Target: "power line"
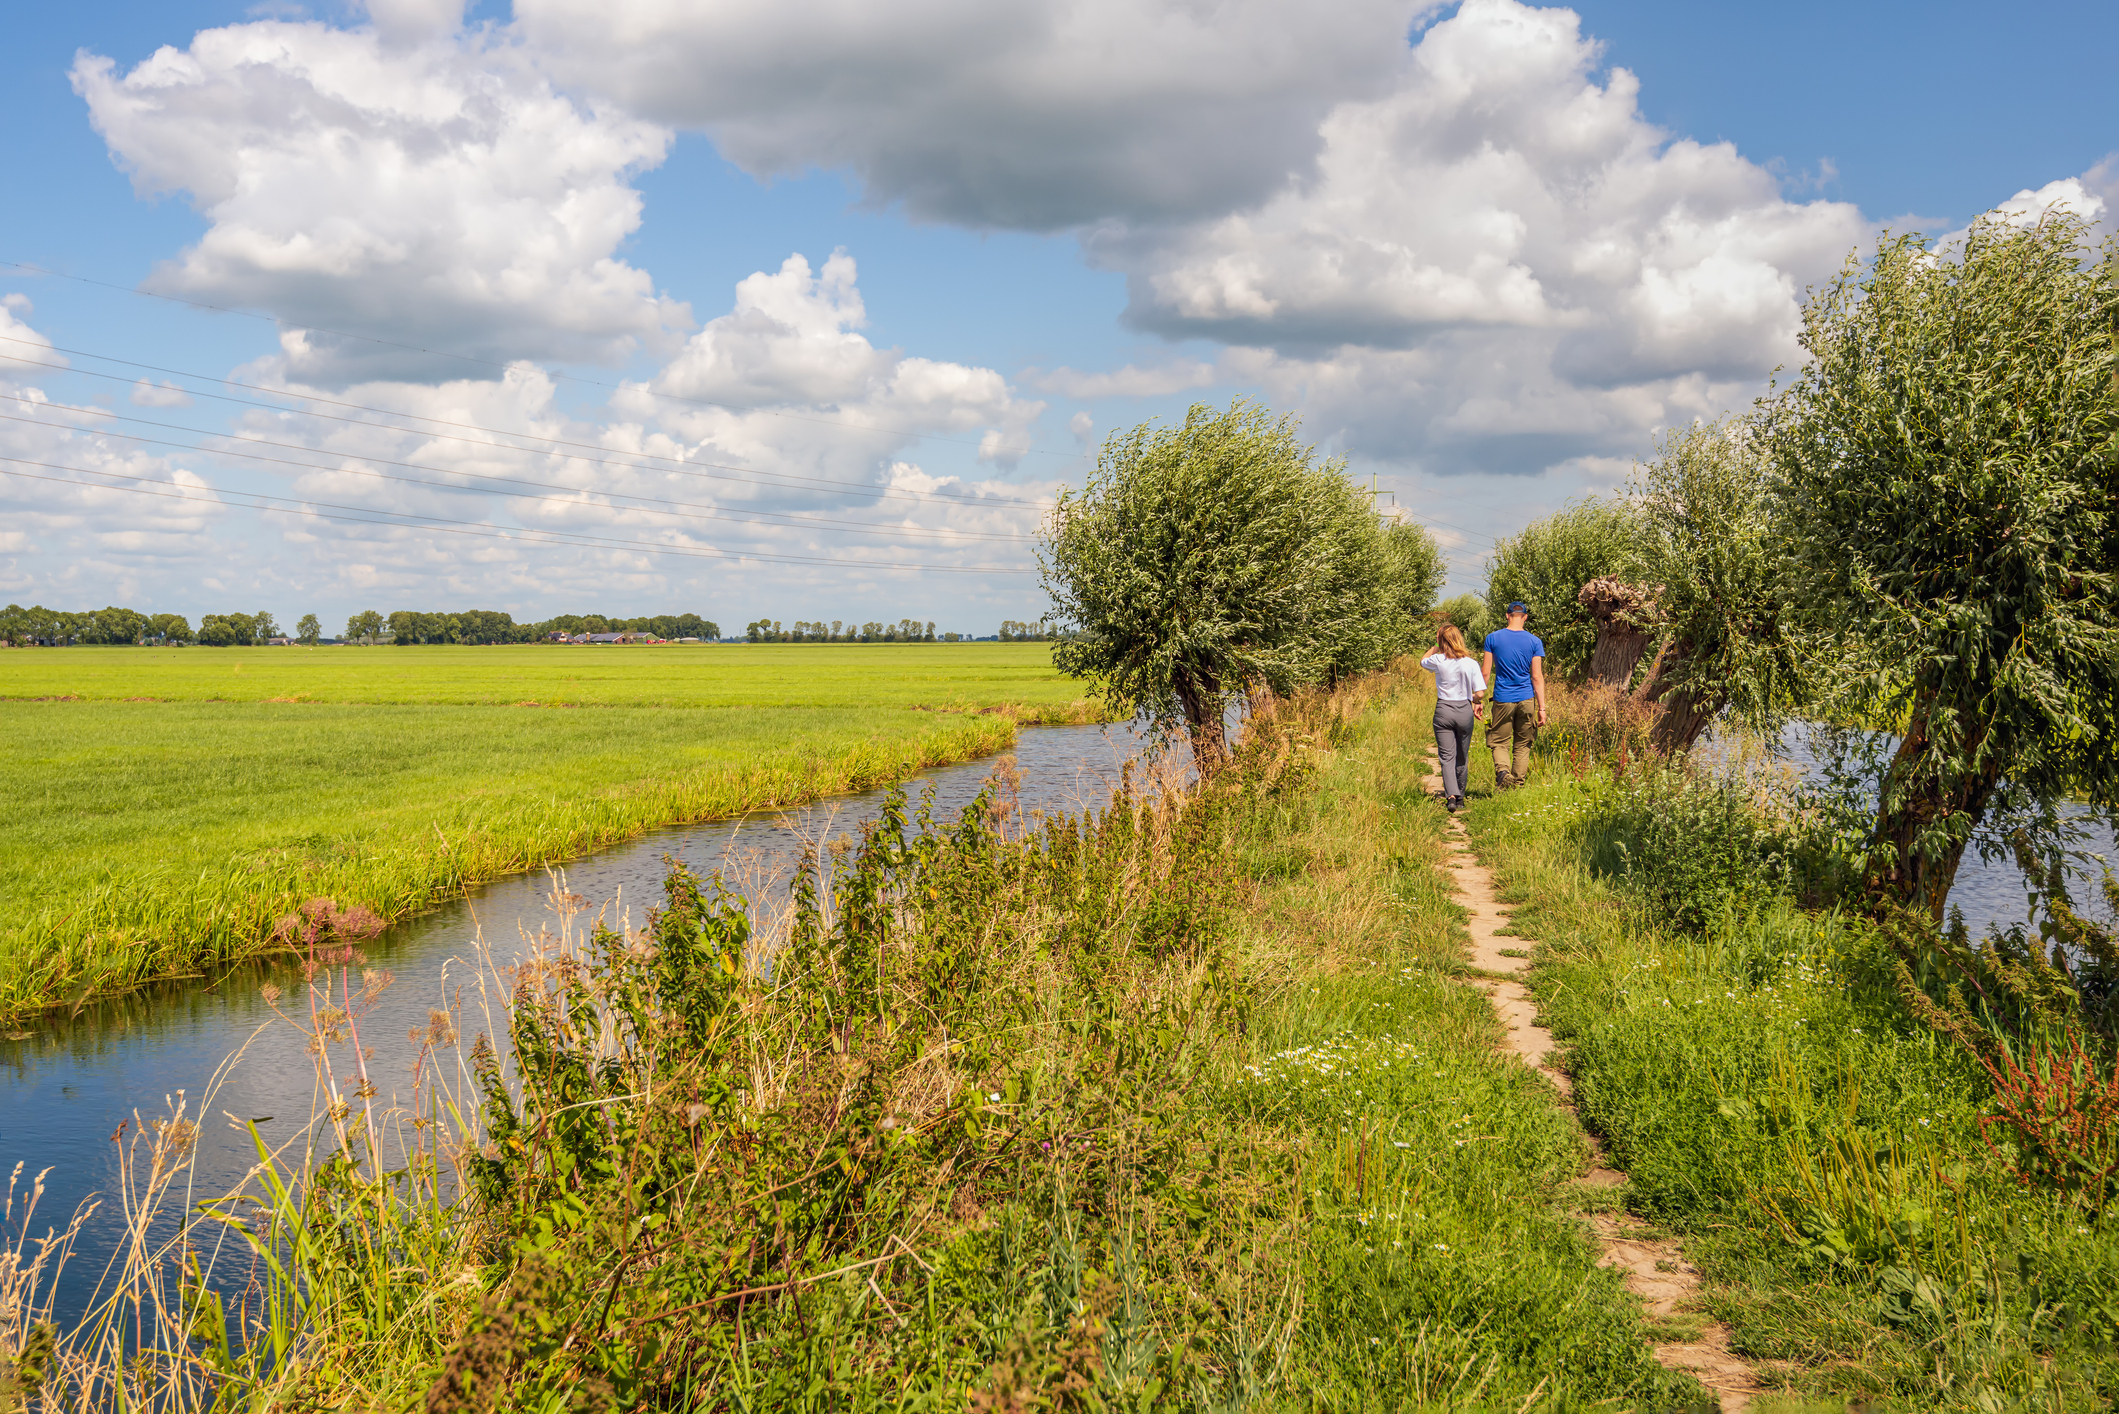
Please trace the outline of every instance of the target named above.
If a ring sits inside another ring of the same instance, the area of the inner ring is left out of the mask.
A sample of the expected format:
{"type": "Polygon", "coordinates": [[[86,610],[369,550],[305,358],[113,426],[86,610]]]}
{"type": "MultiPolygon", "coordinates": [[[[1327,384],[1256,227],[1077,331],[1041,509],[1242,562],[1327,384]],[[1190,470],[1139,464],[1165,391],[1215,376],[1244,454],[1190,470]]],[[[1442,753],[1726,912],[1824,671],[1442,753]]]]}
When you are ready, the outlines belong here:
{"type": "MultiPolygon", "coordinates": [[[[293,401],[315,404],[466,431],[478,432],[494,438],[508,438],[541,445],[523,446],[453,435],[415,427],[406,427],[319,412],[310,407],[289,407],[192,388],[180,391],[241,406],[253,407],[284,415],[292,415],[438,440],[453,441],[487,450],[507,450],[539,455],[557,455],[604,467],[692,476],[709,481],[719,480],[774,489],[815,489],[872,496],[882,499],[905,500],[940,500],[991,507],[1002,506],[1043,509],[1050,503],[1019,498],[937,491],[920,491],[763,471],[754,468],[685,459],[644,452],[628,453],[634,460],[615,460],[607,456],[581,456],[582,451],[608,453],[611,449],[599,445],[433,417],[421,414],[286,391],[230,378],[155,365],[88,350],[62,347],[39,340],[29,340],[0,335],[0,341],[116,364],[135,369],[253,391],[293,401]],[[666,465],[646,465],[642,463],[662,463],[666,465]]],[[[962,538],[994,540],[1023,540],[1035,537],[994,535],[982,532],[932,531],[926,528],[879,527],[871,531],[861,531],[857,522],[837,521],[800,512],[747,511],[742,514],[784,520],[792,524],[825,527],[856,527],[853,533],[898,534],[952,534],[962,538]]],[[[95,415],[187,432],[195,436],[220,437],[295,450],[310,451],[319,450],[298,444],[279,443],[247,435],[216,433],[164,424],[95,409],[95,415]]],[[[125,377],[95,369],[81,369],[0,351],[0,359],[31,367],[117,382],[131,381],[125,377]]],[[[1497,538],[1401,505],[1402,512],[1430,525],[1451,530],[1484,542],[1490,547],[1498,543],[1497,538]]],[[[124,287],[0,259],[1,265],[117,289],[124,287]]],[[[196,307],[232,313],[251,318],[270,319],[262,316],[140,291],[129,291],[196,307]]],[[[670,506],[687,506],[696,504],[618,492],[601,493],[670,506]]],[[[418,464],[362,455],[358,459],[388,465],[414,467],[418,464]]],[[[823,424],[855,427],[873,431],[892,430],[835,422],[828,419],[796,418],[823,424]]],[[[770,411],[763,409],[735,409],[728,405],[697,399],[677,399],[740,411],[770,411]]],[[[421,352],[438,352],[378,339],[368,341],[421,352]]],[[[538,483],[519,478],[483,478],[550,487],[550,483],[538,483]]],[[[222,453],[216,449],[192,448],[208,455],[246,455],[241,453],[222,453]]],[[[368,338],[319,328],[315,332],[334,333],[350,338],[368,338]]],[[[473,359],[469,360],[505,369],[508,365],[473,359]]],[[[956,439],[933,438],[962,445],[978,445],[956,439]]],[[[310,467],[314,470],[337,471],[345,468],[310,467]]],[[[478,473],[454,472],[461,476],[478,477],[478,473]]],[[[736,520],[736,515],[722,510],[724,517],[736,520]]],[[[904,432],[906,436],[921,437],[926,434],[904,432]]],[[[603,387],[618,387],[611,384],[594,384],[603,387]]],[[[288,325],[292,328],[306,328],[310,326],[288,325]]],[[[154,439],[132,438],[153,443],[154,439]]],[[[263,462],[274,459],[252,457],[263,462]]],[[[470,357],[450,354],[445,356],[463,358],[470,357]]],[[[565,486],[550,489],[574,490],[565,486]]]]}
{"type": "MultiPolygon", "coordinates": [[[[1015,567],[927,565],[786,555],[705,547],[682,549],[577,532],[529,530],[521,527],[507,527],[522,533],[510,534],[479,522],[274,496],[259,492],[231,490],[221,494],[283,504],[233,507],[271,513],[302,515],[343,523],[375,525],[393,529],[426,530],[529,544],[588,549],[616,549],[661,556],[711,559],[731,564],[747,560],[759,562],[822,565],[841,568],[956,573],[1026,574],[1034,571],[1015,567]]],[[[172,482],[102,470],[0,455],[0,461],[137,484],[112,485],[0,468],[0,475],[109,491],[223,506],[231,504],[217,496],[184,495],[172,482]]]]}
{"type": "MultiPolygon", "coordinates": [[[[549,454],[547,447],[572,448],[607,453],[607,447],[387,409],[291,393],[226,378],[158,366],[89,351],[66,348],[0,335],[0,342],[18,343],[149,371],[248,389],[284,398],[328,405],[537,443],[544,447],[520,447],[318,412],[307,408],[293,408],[194,389],[180,390],[203,397],[271,411],[484,447],[549,454]]],[[[840,492],[851,491],[886,499],[943,500],[983,505],[1009,505],[1042,508],[1043,502],[973,493],[925,492],[761,471],[757,469],[635,452],[634,458],[670,464],[650,469],[780,489],[825,489],[840,492]],[[740,474],[713,476],[709,471],[740,474]]],[[[119,382],[128,380],[100,370],[73,368],[0,351],[0,357],[27,366],[119,382]]],[[[636,463],[582,458],[599,464],[634,468],[636,463]]]]}
{"type": "MultiPolygon", "coordinates": [[[[342,465],[334,466],[214,448],[98,428],[99,436],[335,475],[356,475],[444,490],[508,496],[581,508],[598,507],[583,488],[441,468],[440,474],[460,476],[476,482],[504,483],[572,493],[560,497],[391,474],[342,465]]],[[[783,528],[807,528],[835,533],[887,536],[900,534],[961,540],[1020,542],[1034,537],[920,527],[884,527],[858,522],[840,522],[810,517],[794,519],[792,525],[777,526],[711,506],[605,490],[598,494],[680,509],[657,510],[611,505],[607,509],[783,528]]],[[[258,438],[217,433],[95,410],[99,416],[141,425],[264,446],[330,455],[322,450],[258,438]]],[[[357,456],[355,460],[430,472],[438,469],[384,458],[357,456]]],[[[41,419],[0,413],[0,420],[44,426],[41,419]]],[[[51,407],[14,394],[0,393],[0,398],[35,407],[51,407]]],[[[789,519],[792,513],[754,512],[744,514],[789,519]]]]}
{"type": "MultiPolygon", "coordinates": [[[[0,259],[1,266],[191,307],[271,323],[278,329],[291,329],[374,344],[506,371],[511,364],[318,326],[301,325],[269,315],[201,302],[52,270],[22,262],[0,259]]],[[[734,412],[758,412],[797,421],[966,446],[982,446],[973,442],[902,429],[807,416],[768,409],[747,408],[703,398],[660,392],[654,396],[734,412]]],[[[552,378],[617,391],[625,385],[547,371],[552,378]]],[[[1077,455],[1027,447],[1026,454],[1073,457],[1077,455]]]]}
{"type": "MultiPolygon", "coordinates": [[[[376,422],[318,412],[304,406],[294,408],[192,388],[182,389],[185,393],[242,406],[414,436],[458,442],[488,450],[511,450],[537,455],[567,456],[597,466],[691,476],[702,480],[719,481],[777,489],[820,489],[897,500],[941,500],[989,507],[1008,506],[1043,510],[1047,502],[974,493],[910,490],[763,471],[753,468],[683,459],[642,452],[628,454],[635,460],[614,460],[607,456],[580,456],[581,451],[608,453],[610,449],[599,445],[451,420],[398,410],[290,392],[219,376],[160,366],[91,351],[0,335],[0,342],[15,343],[64,354],[95,359],[145,371],[215,383],[295,401],[311,403],[484,434],[497,438],[510,438],[542,446],[520,446],[376,422]],[[573,449],[554,452],[551,448],[573,449]],[[667,465],[646,465],[642,463],[663,463],[667,465]]],[[[94,369],[81,369],[0,351],[0,357],[13,363],[115,382],[131,381],[122,376],[94,369]]],[[[1498,543],[1497,538],[1401,505],[1397,508],[1427,524],[1456,531],[1492,546],[1498,543]]],[[[801,512],[775,512],[753,511],[746,514],[784,518],[796,524],[849,525],[854,523],[828,520],[801,512]]],[[[234,434],[209,433],[196,429],[178,428],[202,436],[224,436],[274,446],[312,449],[234,434]]],[[[157,426],[170,426],[96,409],[98,415],[157,426]]],[[[973,532],[959,532],[962,536],[989,539],[1031,539],[1026,536],[996,536],[973,532]]],[[[360,459],[399,466],[416,465],[363,455],[360,459]]],[[[660,500],[618,492],[606,492],[635,500],[660,500]]],[[[688,503],[666,501],[662,504],[684,505],[688,503]]],[[[0,265],[15,264],[0,260],[0,265]]]]}

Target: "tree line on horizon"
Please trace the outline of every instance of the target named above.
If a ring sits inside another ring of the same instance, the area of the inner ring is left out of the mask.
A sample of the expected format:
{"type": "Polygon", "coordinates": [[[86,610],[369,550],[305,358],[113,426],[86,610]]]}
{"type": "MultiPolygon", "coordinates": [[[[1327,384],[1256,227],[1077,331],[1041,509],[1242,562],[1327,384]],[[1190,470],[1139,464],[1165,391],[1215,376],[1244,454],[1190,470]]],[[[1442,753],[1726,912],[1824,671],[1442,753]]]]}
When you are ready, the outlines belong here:
{"type": "MultiPolygon", "coordinates": [[[[309,646],[324,641],[323,625],[315,614],[302,615],[291,634],[283,630],[271,612],[205,614],[195,630],[184,616],[170,613],[148,614],[115,605],[95,611],[74,612],[10,604],[0,614],[0,642],[13,646],[61,646],[98,644],[252,646],[283,638],[309,646]]],[[[396,611],[387,616],[372,610],[351,615],[341,642],[375,644],[499,644],[539,642],[555,633],[635,632],[666,638],[719,639],[718,625],[694,613],[647,616],[561,615],[534,623],[518,623],[503,611],[469,610],[447,613],[396,611]]]]}
{"type": "Polygon", "coordinates": [[[954,642],[967,641],[970,636],[950,631],[937,636],[935,622],[902,619],[892,624],[875,621],[859,623],[848,621],[794,621],[785,627],[780,620],[760,619],[745,625],[745,640],[752,643],[875,643],[954,642]]]}

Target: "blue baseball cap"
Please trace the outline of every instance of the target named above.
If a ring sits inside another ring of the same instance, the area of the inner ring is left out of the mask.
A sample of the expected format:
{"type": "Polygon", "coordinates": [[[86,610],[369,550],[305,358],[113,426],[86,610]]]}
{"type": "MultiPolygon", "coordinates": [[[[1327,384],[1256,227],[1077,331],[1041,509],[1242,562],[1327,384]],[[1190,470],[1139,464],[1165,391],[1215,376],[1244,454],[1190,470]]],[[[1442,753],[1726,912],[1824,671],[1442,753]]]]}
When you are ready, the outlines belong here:
{"type": "Polygon", "coordinates": [[[1530,611],[1528,605],[1522,601],[1516,600],[1511,602],[1505,607],[1509,613],[1526,613],[1530,611]]]}

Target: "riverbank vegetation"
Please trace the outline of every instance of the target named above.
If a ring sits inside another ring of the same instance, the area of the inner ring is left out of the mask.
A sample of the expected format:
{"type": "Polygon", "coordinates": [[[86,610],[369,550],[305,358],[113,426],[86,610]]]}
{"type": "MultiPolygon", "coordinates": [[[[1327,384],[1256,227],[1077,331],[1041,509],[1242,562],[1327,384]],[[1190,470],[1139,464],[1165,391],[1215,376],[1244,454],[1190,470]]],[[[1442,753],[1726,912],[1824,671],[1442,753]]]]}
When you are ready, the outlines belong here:
{"type": "Polygon", "coordinates": [[[1660,711],[1658,749],[1685,750],[1716,720],[1773,735],[1792,715],[1890,729],[1896,738],[1868,782],[1875,814],[1856,873],[1868,908],[1921,911],[1939,926],[1950,885],[1967,848],[2021,853],[2041,875],[2060,865],[2070,842],[2061,802],[2119,811],[2119,248],[2119,240],[2092,251],[2082,218],[2057,208],[2032,227],[1984,217],[1940,257],[1913,237],[1886,240],[1868,260],[1854,258],[1804,309],[1806,363],[1793,383],[1745,415],[1672,431],[1620,501],[1576,507],[1499,546],[1489,592],[1527,599],[1550,620],[1554,666],[1572,674],[1613,638],[1632,644],[1634,663],[1605,664],[1597,675],[1660,711]]]}
{"type": "MultiPolygon", "coordinates": [[[[2119,1393],[2119,1070],[2113,1069],[2112,1020],[2094,989],[2075,998],[2025,993],[2037,934],[1953,946],[1963,972],[1933,971],[1934,944],[1906,924],[1830,903],[1856,881],[1834,872],[1836,818],[1771,769],[1719,773],[1658,759],[1608,695],[1562,694],[1562,725],[1543,740],[1533,787],[1475,801],[1468,815],[1477,847],[1516,906],[1512,927],[1534,943],[1532,986],[1565,1054],[1581,1115],[1630,1179],[1620,1198],[1638,1214],[1678,1235],[1712,1284],[1705,1310],[1774,1384],[1866,1410],[2107,1410],[2119,1393]],[[1930,996],[1978,1005],[1978,1037],[1954,1034],[1930,996]]],[[[2115,962],[2110,933],[2077,919],[2076,974],[2115,962]]]]}
{"type": "MultiPolygon", "coordinates": [[[[79,1327],[41,1366],[49,1400],[108,1401],[174,1389],[236,1407],[877,1409],[1580,1408],[1594,1403],[1683,1408],[1699,1390],[1655,1365],[1617,1275],[1598,1267],[1569,1195],[1585,1152],[1543,1080],[1493,1049],[1497,1026],[1482,994],[1463,983],[1462,930],[1439,869],[1441,814],[1419,786],[1428,698],[1386,678],[1258,713],[1232,763],[1202,788],[1159,777],[1091,814],[1024,821],[1005,779],[958,820],[931,820],[917,799],[892,808],[853,851],[808,866],[783,917],[755,917],[711,882],[673,869],[657,911],[630,920],[579,913],[478,1010],[436,1012],[418,1099],[386,1112],[367,1099],[353,1053],[363,997],[337,1004],[344,953],[318,953],[319,1000],[284,999],[333,1069],[315,1133],[346,1156],[300,1174],[268,1161],[252,1201],[209,1205],[261,1266],[241,1299],[215,1297],[199,1274],[135,1272],[161,1321],[147,1358],[126,1358],[116,1315],[79,1327]]],[[[33,1302],[0,1338],[26,1339],[33,1302]]]]}
{"type": "Polygon", "coordinates": [[[9,657],[7,688],[38,700],[0,702],[13,749],[0,764],[0,791],[11,803],[0,824],[0,1016],[16,1016],[162,976],[194,974],[285,944],[278,925],[313,898],[390,922],[482,881],[573,857],[658,826],[717,818],[897,781],[923,768],[1005,750],[1021,722],[1089,721],[1095,713],[1035,645],[901,651],[881,660],[857,650],[731,649],[722,654],[439,648],[392,654],[260,649],[218,652],[89,648],[9,657]]]}
{"type": "MultiPolygon", "coordinates": [[[[2031,228],[1984,219],[1941,258],[1912,239],[1890,239],[1813,298],[1805,312],[1807,363],[1794,383],[1746,415],[1672,430],[1620,500],[1574,507],[1498,547],[1489,598],[1524,598],[1543,613],[1557,676],[1584,682],[1541,747],[1535,788],[1474,803],[1474,839],[1519,905],[1514,926],[1537,941],[1532,982],[1566,1055],[1582,1116],[1630,1176],[1625,1202],[1676,1232],[1717,1285],[1708,1309],[1773,1380],[1865,1409],[2108,1409],[2119,1395],[2119,1234],[2110,1215],[2119,1184],[2119,942],[2070,855],[2070,808],[2119,809],[2119,287],[2119,243],[2091,252],[2082,220],[2057,210],[2031,228]],[[2026,920],[1972,939],[1945,911],[1951,883],[1968,849],[2015,858],[2026,877],[2026,920]],[[1797,717],[1851,726],[1812,732],[1821,759],[1812,778],[1746,753],[1797,717]],[[1721,733],[1712,762],[1693,751],[1711,725],[1721,733]]],[[[2119,912],[2119,888],[2104,874],[2102,905],[2119,912]]]]}

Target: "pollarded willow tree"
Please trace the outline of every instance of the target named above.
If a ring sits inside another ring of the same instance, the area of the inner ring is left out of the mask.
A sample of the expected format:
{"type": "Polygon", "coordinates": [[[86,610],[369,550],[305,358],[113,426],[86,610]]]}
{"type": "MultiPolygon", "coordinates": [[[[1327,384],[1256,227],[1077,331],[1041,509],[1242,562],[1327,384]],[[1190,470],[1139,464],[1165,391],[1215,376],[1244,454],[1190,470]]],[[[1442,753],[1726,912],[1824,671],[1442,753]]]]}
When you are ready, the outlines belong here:
{"type": "Polygon", "coordinates": [[[1656,584],[1656,608],[1666,638],[1639,696],[1663,704],[1652,738],[1665,751],[1689,749],[1711,723],[1726,712],[1770,736],[1802,698],[1801,675],[1789,624],[1787,567],[1777,536],[1771,462],[1749,419],[1726,418],[1669,430],[1651,461],[1638,467],[1628,492],[1638,532],[1641,574],[1656,584]]]}
{"type": "Polygon", "coordinates": [[[1881,784],[1872,888],[1939,917],[1968,840],[1990,810],[2010,796],[2048,804],[2075,795],[2110,810],[2119,791],[2119,387],[2119,245],[2089,252],[2085,221],[2056,210],[2028,230],[1992,217],[1976,222],[1961,250],[1931,253],[1910,236],[1884,241],[1867,267],[1853,261],[1805,309],[1803,341],[1810,360],[1798,382],[1770,407],[1765,428],[1785,491],[1783,517],[1803,575],[1809,631],[1859,649],[1845,659],[1847,698],[1873,720],[1904,724],[1902,740],[1881,784]]]}
{"type": "Polygon", "coordinates": [[[1638,579],[1639,537],[1630,506],[1620,501],[1589,498],[1527,525],[1519,534],[1499,540],[1488,563],[1488,618],[1495,626],[1504,622],[1506,604],[1519,599],[1530,607],[1529,629],[1544,641],[1549,670],[1576,675],[1591,661],[1600,626],[1579,597],[1583,586],[1598,578],[1638,579]]]}
{"type": "Polygon", "coordinates": [[[1040,559],[1055,618],[1080,634],[1054,648],[1054,662],[1064,671],[1089,678],[1114,711],[1145,716],[1156,731],[1186,735],[1202,772],[1212,772],[1228,757],[1223,722],[1229,705],[1257,686],[1283,694],[1379,666],[1406,645],[1431,599],[1439,558],[1417,527],[1385,535],[1367,493],[1349,482],[1339,461],[1322,461],[1297,439],[1297,420],[1241,399],[1224,411],[1196,404],[1177,428],[1145,424],[1110,436],[1084,489],[1062,494],[1049,519],[1040,559]]]}

